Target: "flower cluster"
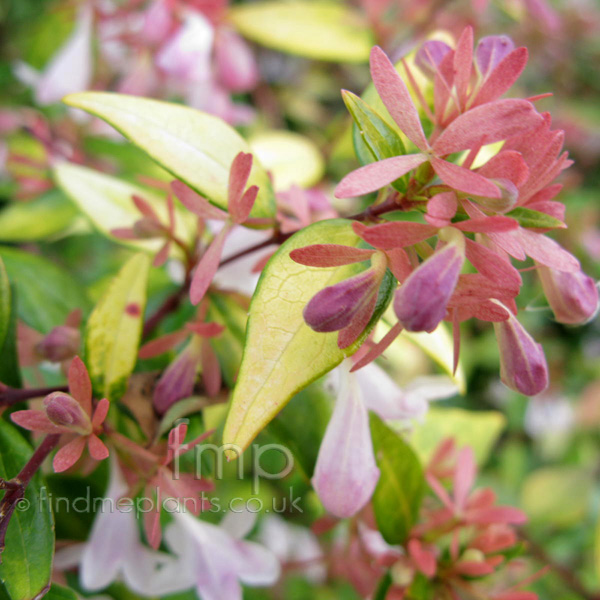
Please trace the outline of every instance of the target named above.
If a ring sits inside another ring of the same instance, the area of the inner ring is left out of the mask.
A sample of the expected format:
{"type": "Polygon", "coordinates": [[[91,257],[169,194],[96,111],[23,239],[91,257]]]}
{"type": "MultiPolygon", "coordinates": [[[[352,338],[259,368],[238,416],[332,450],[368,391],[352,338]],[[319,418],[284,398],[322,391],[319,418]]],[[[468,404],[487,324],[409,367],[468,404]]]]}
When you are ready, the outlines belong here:
{"type": "MultiPolygon", "coordinates": [[[[541,393],[549,383],[544,352],[518,322],[516,300],[522,284],[521,274],[511,261],[534,260],[555,319],[568,324],[587,322],[598,309],[598,292],[593,280],[581,271],[579,261],[546,235],[551,229],[564,227],[564,206],[554,199],[562,187],[553,181],[571,163],[562,148],[564,133],[551,129],[550,115],[536,112],[532,99],[501,99],[525,68],[527,52],[502,35],[482,39],[474,51],[472,28],[466,28],[453,49],[441,41],[428,41],[417,51],[414,62],[433,91],[433,106],[429,105],[408,61],[401,62],[413,95],[383,51],[377,47],[371,52],[371,73],[377,92],[404,137],[418,152],[380,158],[347,175],[335,189],[338,197],[358,196],[378,190],[383,201],[367,210],[368,219],[396,211],[398,218],[388,222],[354,222],[354,232],[369,246],[353,248],[331,244],[315,245],[292,251],[294,261],[314,267],[328,267],[370,261],[370,267],[355,276],[319,292],[303,311],[307,324],[316,331],[339,331],[338,344],[342,349],[358,338],[372,315],[383,275],[388,268],[400,284],[393,300],[398,323],[394,331],[432,332],[443,319],[454,324],[456,362],[458,358],[460,322],[473,318],[494,323],[500,351],[502,380],[513,389],[529,396],[541,393]],[[423,216],[421,222],[403,220],[401,211],[414,210],[423,216]]],[[[370,360],[381,353],[395,336],[390,335],[371,353],[370,360]]],[[[373,147],[382,145],[382,139],[364,139],[373,147]]],[[[369,109],[373,119],[381,119],[373,109],[369,109]]]]}

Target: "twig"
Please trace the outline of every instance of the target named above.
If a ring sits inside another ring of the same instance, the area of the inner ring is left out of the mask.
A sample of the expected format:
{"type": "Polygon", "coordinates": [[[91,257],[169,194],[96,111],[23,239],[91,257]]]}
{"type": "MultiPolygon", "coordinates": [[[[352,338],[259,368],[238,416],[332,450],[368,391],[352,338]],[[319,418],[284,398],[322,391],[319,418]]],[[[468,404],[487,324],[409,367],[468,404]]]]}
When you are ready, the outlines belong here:
{"type": "Polygon", "coordinates": [[[556,562],[541,545],[536,542],[526,533],[521,531],[520,535],[527,545],[529,553],[541,563],[550,567],[551,571],[555,573],[563,582],[569,588],[585,600],[600,600],[600,594],[594,593],[587,589],[578,578],[574,570],[556,562]]]}
{"type": "Polygon", "coordinates": [[[186,279],[181,287],[167,298],[157,310],[144,324],[142,334],[142,338],[147,338],[167,316],[178,309],[188,292],[191,280],[191,277],[186,277],[186,279]]]}
{"type": "Polygon", "coordinates": [[[10,406],[16,403],[38,397],[45,396],[54,392],[68,392],[69,390],[68,386],[62,386],[41,388],[19,389],[6,386],[0,389],[0,407],[10,406]]]}
{"type": "Polygon", "coordinates": [[[280,244],[282,243],[292,236],[294,232],[286,233],[276,232],[272,237],[260,243],[245,249],[221,261],[219,266],[223,266],[245,256],[267,247],[271,245],[280,244]]]}
{"type": "Polygon", "coordinates": [[[0,504],[0,563],[1,561],[1,555],[5,547],[5,539],[8,526],[11,518],[19,502],[24,496],[26,488],[30,481],[42,464],[45,459],[56,446],[60,438],[60,434],[52,434],[46,436],[16,477],[8,481],[0,480],[0,489],[5,489],[6,493],[0,504]]]}

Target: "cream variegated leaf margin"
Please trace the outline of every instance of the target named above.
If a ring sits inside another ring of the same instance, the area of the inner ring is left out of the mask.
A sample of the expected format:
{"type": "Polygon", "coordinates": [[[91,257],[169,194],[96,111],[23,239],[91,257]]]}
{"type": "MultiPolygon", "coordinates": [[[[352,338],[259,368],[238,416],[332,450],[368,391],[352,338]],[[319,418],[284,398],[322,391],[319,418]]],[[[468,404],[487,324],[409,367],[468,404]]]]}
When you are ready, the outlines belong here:
{"type": "Polygon", "coordinates": [[[140,253],[131,257],[121,269],[93,311],[88,321],[85,341],[86,361],[94,389],[97,394],[113,400],[120,398],[126,389],[128,379],[135,366],[142,330],[146,298],[146,291],[151,259],[148,255],[140,253]]]}
{"type": "Polygon", "coordinates": [[[223,435],[223,442],[245,449],[259,432],[285,405],[293,395],[333,368],[357,349],[358,343],[342,352],[337,345],[337,333],[316,333],[304,323],[303,309],[313,296],[322,289],[349,277],[366,267],[364,263],[334,268],[312,268],[296,263],[288,256],[293,249],[317,243],[331,243],[356,246],[362,241],[353,233],[351,220],[335,219],[316,223],[302,230],[285,242],[271,259],[262,273],[250,307],[244,352],[239,374],[230,403],[230,408],[223,435]]]}
{"type": "MultiPolygon", "coordinates": [[[[79,92],[65,97],[64,102],[70,106],[84,110],[106,121],[146,153],[160,165],[221,208],[226,210],[229,172],[232,161],[239,152],[251,152],[249,145],[235,130],[220,118],[182,105],[109,92],[79,92]]],[[[275,211],[275,199],[268,174],[255,158],[248,185],[259,185],[259,192],[251,216],[258,218],[274,217],[275,211]]]]}
{"type": "Polygon", "coordinates": [[[255,42],[277,50],[314,59],[341,62],[367,62],[374,40],[368,23],[361,13],[343,4],[329,1],[310,2],[302,1],[269,1],[250,3],[233,7],[229,12],[229,16],[240,33],[255,42]]]}
{"type": "MultiPolygon", "coordinates": [[[[63,162],[57,164],[53,169],[53,176],[57,184],[63,191],[93,223],[101,232],[122,244],[150,251],[158,251],[165,241],[161,239],[127,240],[111,237],[111,230],[118,228],[131,228],[142,216],[132,201],[132,195],[140,196],[149,203],[161,219],[163,223],[167,224],[167,203],[159,194],[109,175],[73,163],[63,162]]],[[[185,242],[191,242],[194,238],[197,220],[188,210],[176,208],[176,235],[185,242]]],[[[175,255],[181,254],[181,250],[173,243],[171,252],[175,255]]]]}

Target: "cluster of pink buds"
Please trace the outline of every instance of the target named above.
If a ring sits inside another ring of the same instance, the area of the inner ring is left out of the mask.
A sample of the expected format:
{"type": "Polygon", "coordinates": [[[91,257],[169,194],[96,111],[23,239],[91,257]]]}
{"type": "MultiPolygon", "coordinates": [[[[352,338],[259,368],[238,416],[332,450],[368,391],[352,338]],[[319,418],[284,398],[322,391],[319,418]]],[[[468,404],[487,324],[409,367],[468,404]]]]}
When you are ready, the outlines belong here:
{"type": "Polygon", "coordinates": [[[87,369],[79,357],[75,357],[71,363],[68,374],[69,394],[62,392],[53,392],[44,399],[42,410],[23,410],[12,413],[11,418],[16,424],[31,431],[52,434],[65,434],[69,439],[57,452],[53,461],[54,471],[60,472],[72,467],[80,458],[86,444],[93,459],[102,460],[108,457],[108,449],[98,436],[103,431],[103,424],[108,412],[110,404],[106,398],[99,401],[92,411],[92,387],[87,369]]]}
{"type": "MultiPolygon", "coordinates": [[[[340,331],[338,345],[345,348],[362,333],[372,313],[383,276],[388,268],[399,282],[393,303],[398,324],[359,366],[378,356],[401,330],[432,332],[443,319],[454,324],[456,362],[458,358],[460,322],[473,318],[495,323],[500,350],[503,381],[514,390],[531,396],[544,391],[549,380],[543,351],[518,322],[516,301],[523,279],[511,261],[534,260],[556,320],[571,324],[587,322],[598,309],[598,293],[595,283],[581,271],[578,260],[545,234],[552,229],[564,228],[564,206],[553,199],[562,187],[553,180],[571,163],[562,148],[564,132],[551,130],[550,115],[535,111],[534,99],[501,99],[525,68],[527,52],[502,35],[481,39],[474,52],[472,28],[465,28],[454,49],[439,40],[426,42],[416,54],[415,63],[433,89],[433,106],[429,105],[406,60],[401,62],[419,107],[415,105],[407,86],[383,51],[376,46],[371,53],[371,71],[376,90],[397,126],[417,152],[385,157],[385,139],[368,139],[375,160],[344,177],[336,189],[337,197],[353,197],[377,191],[382,202],[366,212],[366,222],[354,222],[354,231],[371,249],[322,244],[295,250],[290,257],[303,264],[316,267],[331,267],[370,260],[371,266],[362,273],[319,292],[304,310],[305,321],[316,331],[340,331]],[[500,150],[480,166],[474,167],[483,147],[502,142],[500,150]],[[401,211],[419,211],[422,222],[402,220],[401,211]],[[400,219],[380,223],[379,216],[394,210],[400,219]]],[[[390,132],[394,130],[368,105],[364,112],[390,132]]],[[[398,137],[396,149],[405,143],[398,137]]]]}

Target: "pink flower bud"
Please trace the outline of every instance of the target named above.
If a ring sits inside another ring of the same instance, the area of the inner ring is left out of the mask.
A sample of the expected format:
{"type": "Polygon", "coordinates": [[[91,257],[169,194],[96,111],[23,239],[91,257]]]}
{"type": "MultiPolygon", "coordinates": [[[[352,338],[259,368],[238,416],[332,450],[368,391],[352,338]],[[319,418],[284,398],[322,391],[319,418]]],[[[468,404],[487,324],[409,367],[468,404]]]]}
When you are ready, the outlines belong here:
{"type": "Polygon", "coordinates": [[[508,36],[501,35],[499,36],[490,36],[482,38],[478,44],[475,53],[476,62],[480,72],[485,76],[495,69],[498,63],[514,49],[514,43],[508,36]]]}
{"type": "MultiPolygon", "coordinates": [[[[458,231],[452,230],[453,241],[427,259],[412,272],[396,293],[394,301],[394,310],[399,320],[407,331],[433,331],[445,317],[448,303],[456,286],[464,260],[464,239],[458,231]]],[[[440,230],[440,237],[445,230],[440,230]]]]}
{"type": "Polygon", "coordinates": [[[596,314],[599,304],[598,290],[595,281],[580,270],[575,272],[566,272],[540,266],[538,270],[545,294],[557,320],[565,324],[581,324],[587,322],[596,314]]]}
{"type": "Polygon", "coordinates": [[[369,303],[377,293],[381,279],[375,269],[371,268],[357,275],[332,286],[326,287],[314,296],[306,306],[303,313],[306,323],[314,330],[318,332],[331,332],[340,330],[350,325],[356,315],[360,313],[362,308],[369,303]]]}
{"type": "Polygon", "coordinates": [[[509,316],[506,321],[494,323],[495,330],[500,352],[500,373],[502,381],[510,388],[523,394],[531,396],[541,393],[548,386],[548,369],[542,346],[536,342],[523,327],[514,315],[506,309],[509,316]]]}
{"type": "Polygon", "coordinates": [[[224,87],[233,92],[243,92],[254,88],[258,81],[258,69],[250,47],[238,34],[231,30],[224,28],[220,28],[215,40],[215,58],[217,70],[217,77],[224,87]]]}
{"type": "Polygon", "coordinates": [[[79,330],[73,327],[62,325],[56,327],[35,346],[36,352],[43,358],[52,362],[60,362],[71,358],[75,356],[79,350],[81,341],[81,336],[79,330]]]}
{"type": "Polygon", "coordinates": [[[446,43],[436,40],[431,40],[426,42],[425,42],[417,52],[415,58],[415,63],[424,74],[430,78],[434,77],[440,63],[445,56],[451,49],[446,43]]]}
{"type": "Polygon", "coordinates": [[[84,435],[92,433],[92,425],[89,417],[85,412],[79,402],[71,396],[62,392],[55,392],[44,398],[44,409],[49,420],[57,426],[67,427],[77,433],[84,435]]]}

